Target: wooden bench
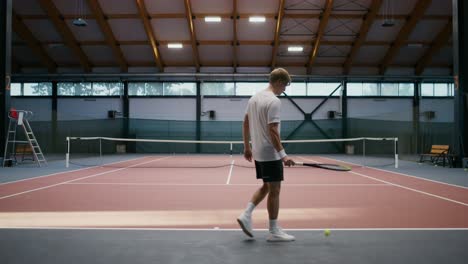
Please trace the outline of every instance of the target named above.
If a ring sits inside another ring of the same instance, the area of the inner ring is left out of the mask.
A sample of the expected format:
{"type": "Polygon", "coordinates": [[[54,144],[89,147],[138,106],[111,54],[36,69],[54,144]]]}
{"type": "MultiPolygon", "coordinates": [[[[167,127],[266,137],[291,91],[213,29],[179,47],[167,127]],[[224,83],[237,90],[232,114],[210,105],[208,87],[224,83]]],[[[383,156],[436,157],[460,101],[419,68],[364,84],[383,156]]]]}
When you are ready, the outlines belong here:
{"type": "Polygon", "coordinates": [[[34,157],[32,149],[30,145],[28,144],[17,144],[15,147],[15,153],[17,156],[21,156],[21,162],[27,160],[34,160],[34,157]],[[29,156],[31,158],[25,158],[25,156],[29,156]]]}
{"type": "Polygon", "coordinates": [[[434,164],[442,164],[445,168],[445,166],[447,162],[449,166],[453,166],[453,155],[450,154],[450,149],[449,145],[432,145],[429,153],[423,154],[420,155],[420,160],[419,162],[421,163],[425,161],[429,161],[434,164]]]}

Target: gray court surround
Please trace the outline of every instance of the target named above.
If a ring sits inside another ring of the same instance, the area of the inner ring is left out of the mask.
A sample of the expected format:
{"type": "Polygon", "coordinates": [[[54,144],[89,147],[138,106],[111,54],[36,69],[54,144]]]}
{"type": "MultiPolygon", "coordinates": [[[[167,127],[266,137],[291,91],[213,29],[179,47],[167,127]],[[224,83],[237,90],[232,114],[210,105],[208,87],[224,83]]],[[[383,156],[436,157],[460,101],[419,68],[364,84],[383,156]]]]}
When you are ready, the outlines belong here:
{"type": "Polygon", "coordinates": [[[351,264],[390,263],[432,264],[439,263],[465,263],[468,259],[468,230],[332,230],[331,237],[324,237],[321,230],[305,231],[290,231],[298,240],[290,243],[268,243],[265,239],[267,235],[266,231],[256,231],[256,240],[248,240],[240,230],[202,230],[198,231],[156,230],[51,230],[29,229],[0,229],[0,255],[3,263],[11,264],[30,263],[43,264],[72,263],[162,263],[166,264],[177,263],[203,264],[236,263],[347,263],[351,264]]]}

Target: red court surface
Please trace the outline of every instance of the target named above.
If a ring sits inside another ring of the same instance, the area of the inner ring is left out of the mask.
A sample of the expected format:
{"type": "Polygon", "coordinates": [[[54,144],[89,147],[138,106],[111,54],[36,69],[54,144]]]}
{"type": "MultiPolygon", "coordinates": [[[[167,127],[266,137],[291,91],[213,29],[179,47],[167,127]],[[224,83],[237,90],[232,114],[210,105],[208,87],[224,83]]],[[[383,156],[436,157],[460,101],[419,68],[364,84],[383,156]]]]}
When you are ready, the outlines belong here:
{"type": "MultiPolygon", "coordinates": [[[[233,157],[235,167],[230,165],[216,168],[131,168],[161,163],[171,166],[182,164],[188,167],[198,164],[205,158],[220,163],[232,164],[230,158],[213,156],[161,156],[141,158],[121,163],[122,168],[96,167],[9,183],[0,184],[0,228],[14,227],[117,228],[178,228],[195,229],[216,228],[225,229],[238,228],[236,218],[242,211],[253,193],[262,183],[255,179],[255,169],[236,165],[249,165],[239,156],[233,157]]],[[[342,228],[427,228],[432,229],[447,228],[468,229],[468,188],[450,185],[377,169],[355,166],[351,172],[341,172],[305,167],[285,168],[285,180],[282,184],[280,222],[283,227],[289,229],[342,228]]],[[[266,199],[254,212],[254,228],[262,229],[267,227],[266,199]]],[[[300,156],[294,158],[302,161],[337,162],[325,158],[300,156]]]]}

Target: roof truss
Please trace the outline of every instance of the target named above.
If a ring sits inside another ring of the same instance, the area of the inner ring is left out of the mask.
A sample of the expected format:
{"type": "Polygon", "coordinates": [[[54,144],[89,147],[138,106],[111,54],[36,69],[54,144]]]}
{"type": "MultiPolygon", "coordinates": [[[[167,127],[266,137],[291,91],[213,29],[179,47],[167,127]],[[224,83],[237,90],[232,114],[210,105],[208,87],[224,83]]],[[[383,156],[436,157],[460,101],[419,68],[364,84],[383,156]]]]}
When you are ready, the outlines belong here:
{"type": "Polygon", "coordinates": [[[12,25],[13,29],[20,37],[22,39],[26,42],[28,46],[40,59],[43,65],[47,67],[49,73],[55,73],[57,67],[56,63],[52,60],[45,50],[42,45],[35,37],[32,33],[22,21],[14,11],[12,17],[12,25]]]}
{"type": "Polygon", "coordinates": [[[378,11],[379,11],[382,4],[383,0],[373,0],[369,11],[365,17],[359,32],[357,40],[353,43],[351,51],[344,64],[343,74],[348,75],[352,64],[361,47],[364,43],[367,37],[368,32],[373,23],[377,16],[378,11]]]}
{"type": "Polygon", "coordinates": [[[148,15],[144,0],[136,0],[137,8],[138,6],[139,16],[143,23],[144,28],[151,46],[153,55],[157,66],[160,72],[164,71],[163,70],[164,65],[161,56],[159,52],[155,35],[152,26],[150,22],[150,16],[148,15]]]}
{"type": "Polygon", "coordinates": [[[434,55],[435,54],[440,51],[440,50],[448,41],[452,32],[452,20],[449,20],[447,24],[445,26],[438,34],[433,42],[430,47],[420,60],[416,67],[415,71],[416,75],[421,75],[426,67],[430,64],[434,55]]]}
{"type": "Polygon", "coordinates": [[[316,58],[317,57],[319,48],[323,37],[325,32],[326,27],[328,23],[333,6],[333,0],[326,0],[326,4],[324,12],[322,13],[319,26],[316,39],[314,43],[312,51],[309,60],[307,68],[307,73],[310,74],[312,68],[316,58]]]}
{"type": "Polygon", "coordinates": [[[411,33],[417,24],[423,16],[426,10],[429,6],[432,0],[419,0],[415,6],[407,21],[400,31],[395,41],[386,54],[380,65],[379,74],[384,75],[387,69],[397,54],[401,47],[408,38],[411,33]]]}
{"type": "Polygon", "coordinates": [[[116,39],[109,25],[100,5],[97,0],[88,0],[88,4],[99,26],[105,37],[107,43],[111,48],[119,64],[120,68],[122,72],[128,72],[128,66],[126,61],[120,48],[117,43],[116,39]]]}
{"type": "Polygon", "coordinates": [[[200,62],[199,58],[198,45],[197,43],[193,20],[193,15],[192,13],[190,0],[184,0],[186,13],[186,16],[189,28],[191,38],[191,42],[193,55],[194,63],[196,67],[196,71],[199,72],[200,68],[200,62]]]}
{"type": "Polygon", "coordinates": [[[63,16],[59,12],[52,0],[39,0],[40,5],[47,14],[49,18],[52,22],[57,30],[64,40],[66,44],[78,58],[81,65],[85,72],[91,72],[92,66],[88,58],[79,45],[73,34],[68,27],[65,22],[63,16]]]}
{"type": "Polygon", "coordinates": [[[271,67],[272,69],[276,67],[276,56],[279,44],[279,37],[284,14],[284,10],[285,0],[280,0],[279,6],[277,19],[275,31],[274,44],[273,46],[272,57],[271,67]]]}

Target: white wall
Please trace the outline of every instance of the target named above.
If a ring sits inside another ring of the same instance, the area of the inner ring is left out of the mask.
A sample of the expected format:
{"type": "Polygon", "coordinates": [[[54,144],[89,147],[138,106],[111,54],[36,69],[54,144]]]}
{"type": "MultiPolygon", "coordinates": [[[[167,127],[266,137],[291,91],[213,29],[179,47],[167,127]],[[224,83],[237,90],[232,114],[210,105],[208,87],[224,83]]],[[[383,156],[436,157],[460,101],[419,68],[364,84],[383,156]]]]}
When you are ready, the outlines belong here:
{"type": "Polygon", "coordinates": [[[430,99],[424,98],[420,100],[420,121],[423,122],[431,121],[432,122],[454,122],[454,99],[430,99]],[[435,111],[435,117],[429,121],[423,113],[427,111],[435,111]]]}
{"type": "Polygon", "coordinates": [[[51,121],[52,117],[52,98],[25,98],[11,97],[11,107],[12,107],[18,110],[25,110],[33,112],[33,116],[28,119],[31,121],[51,121]]]}
{"type": "Polygon", "coordinates": [[[59,98],[58,101],[57,112],[57,116],[58,120],[79,120],[100,119],[104,119],[108,118],[108,110],[114,110],[122,113],[123,102],[118,98],[59,98]]]}
{"type": "MultiPolygon", "coordinates": [[[[202,112],[212,110],[216,111],[216,120],[221,121],[242,121],[249,98],[204,98],[202,101],[202,112]]],[[[297,107],[286,98],[281,98],[281,102],[282,106],[281,111],[281,116],[282,120],[303,120],[304,116],[297,107]]],[[[339,111],[339,99],[330,99],[314,114],[313,119],[326,119],[328,111],[339,111]]],[[[292,99],[307,113],[309,113],[315,109],[324,99],[317,99],[311,98],[309,99],[292,99]]],[[[208,116],[204,115],[201,120],[209,120],[208,116]]]]}
{"type": "MultiPolygon", "coordinates": [[[[130,118],[181,120],[196,120],[196,98],[130,98],[130,118]]],[[[412,121],[412,98],[389,98],[385,99],[363,98],[348,98],[348,116],[352,118],[359,118],[401,121],[412,121]]],[[[122,112],[123,102],[118,98],[58,98],[58,120],[106,119],[109,110],[114,110],[122,112]]],[[[216,121],[242,121],[249,98],[206,98],[202,99],[202,111],[216,110],[216,121]]],[[[31,121],[51,121],[52,98],[30,98],[12,97],[11,104],[13,108],[34,111],[31,121]]],[[[421,122],[428,121],[423,113],[427,111],[435,111],[435,117],[431,122],[454,122],[454,99],[447,99],[435,98],[433,99],[422,99],[420,103],[421,122]]],[[[282,120],[303,120],[303,115],[287,98],[281,98],[282,104],[282,110],[281,114],[282,120]]],[[[339,111],[339,99],[331,98],[314,114],[313,119],[327,119],[327,111],[339,111]]],[[[305,111],[309,113],[324,99],[310,98],[306,99],[298,98],[293,100],[305,111]]],[[[206,114],[201,120],[210,120],[206,114]]]]}
{"type": "Polygon", "coordinates": [[[405,121],[412,121],[413,111],[413,102],[411,98],[390,98],[386,99],[382,98],[381,99],[365,98],[348,98],[348,117],[353,118],[360,118],[380,120],[405,121]]]}
{"type": "Polygon", "coordinates": [[[129,104],[130,118],[153,119],[180,120],[196,120],[196,98],[172,98],[131,98],[129,104]]]}

